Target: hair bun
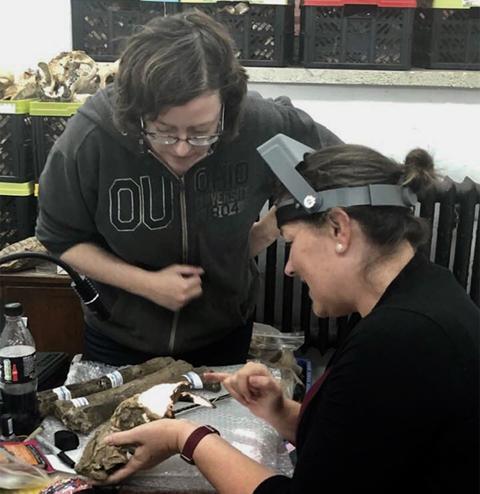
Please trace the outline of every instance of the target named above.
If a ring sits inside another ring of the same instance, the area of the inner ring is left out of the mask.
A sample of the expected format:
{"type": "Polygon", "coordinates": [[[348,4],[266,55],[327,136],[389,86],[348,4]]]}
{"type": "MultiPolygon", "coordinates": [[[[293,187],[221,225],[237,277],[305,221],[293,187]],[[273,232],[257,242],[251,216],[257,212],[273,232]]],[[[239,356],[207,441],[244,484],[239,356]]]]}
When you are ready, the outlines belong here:
{"type": "Polygon", "coordinates": [[[433,159],[431,155],[425,150],[421,148],[417,148],[410,151],[405,158],[405,171],[403,185],[408,185],[416,192],[420,191],[420,189],[431,186],[436,179],[437,178],[433,159]]]}
{"type": "Polygon", "coordinates": [[[410,151],[407,155],[405,159],[405,166],[420,169],[427,171],[434,171],[434,164],[432,156],[425,150],[421,148],[417,148],[410,151]]]}

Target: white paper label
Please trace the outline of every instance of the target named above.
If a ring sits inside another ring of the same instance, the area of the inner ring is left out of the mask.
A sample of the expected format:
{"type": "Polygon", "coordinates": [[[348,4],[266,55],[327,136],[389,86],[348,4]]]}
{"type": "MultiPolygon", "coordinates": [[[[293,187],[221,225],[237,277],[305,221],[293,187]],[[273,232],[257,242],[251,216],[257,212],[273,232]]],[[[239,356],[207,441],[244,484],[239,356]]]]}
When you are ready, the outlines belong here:
{"type": "Polygon", "coordinates": [[[192,371],[189,371],[189,372],[183,375],[189,382],[192,386],[193,389],[203,389],[203,383],[201,380],[200,376],[196,373],[192,371]]]}
{"type": "Polygon", "coordinates": [[[59,400],[63,401],[67,400],[71,400],[71,393],[67,387],[66,386],[63,386],[52,389],[52,390],[57,396],[59,400]]]}
{"type": "Polygon", "coordinates": [[[107,374],[106,376],[110,381],[113,389],[114,388],[118,387],[124,384],[122,374],[118,371],[114,371],[114,372],[107,374]]]}
{"type": "Polygon", "coordinates": [[[76,408],[77,408],[89,405],[88,399],[85,397],[81,397],[71,400],[72,405],[76,408]]]}

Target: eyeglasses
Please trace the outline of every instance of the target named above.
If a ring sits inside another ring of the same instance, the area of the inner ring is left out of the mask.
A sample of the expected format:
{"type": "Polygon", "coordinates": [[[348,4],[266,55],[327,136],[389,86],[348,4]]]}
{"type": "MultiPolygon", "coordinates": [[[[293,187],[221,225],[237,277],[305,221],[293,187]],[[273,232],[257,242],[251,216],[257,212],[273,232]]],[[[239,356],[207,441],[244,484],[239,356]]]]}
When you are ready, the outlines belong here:
{"type": "Polygon", "coordinates": [[[208,135],[190,136],[184,139],[174,136],[161,134],[157,132],[146,131],[145,124],[143,117],[140,117],[141,123],[141,132],[153,142],[159,145],[173,145],[180,141],[185,141],[190,145],[196,147],[202,147],[209,146],[218,141],[224,130],[224,118],[225,108],[223,104],[221,110],[221,114],[216,133],[208,135]]]}

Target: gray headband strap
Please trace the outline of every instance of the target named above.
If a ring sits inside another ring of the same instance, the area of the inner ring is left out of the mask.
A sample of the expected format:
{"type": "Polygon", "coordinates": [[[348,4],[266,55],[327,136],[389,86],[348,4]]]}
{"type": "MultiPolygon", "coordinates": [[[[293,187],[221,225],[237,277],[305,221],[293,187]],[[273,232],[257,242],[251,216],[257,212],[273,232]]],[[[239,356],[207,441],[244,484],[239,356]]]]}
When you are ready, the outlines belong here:
{"type": "MultiPolygon", "coordinates": [[[[310,212],[322,212],[335,207],[346,207],[362,205],[408,207],[413,206],[417,201],[416,195],[409,189],[398,185],[384,184],[371,184],[369,185],[353,187],[345,187],[320,191],[304,197],[301,203],[306,210],[310,212]]],[[[282,208],[282,202],[277,206],[282,208]]]]}
{"type": "Polygon", "coordinates": [[[363,186],[337,188],[316,192],[296,169],[297,165],[303,161],[305,154],[313,152],[314,150],[283,134],[278,134],[257,148],[258,151],[274,173],[294,198],[296,202],[286,201],[277,206],[278,213],[281,208],[295,209],[295,216],[319,213],[335,207],[346,207],[362,205],[379,206],[412,207],[417,203],[417,196],[411,189],[399,185],[385,184],[371,184],[363,186]]]}

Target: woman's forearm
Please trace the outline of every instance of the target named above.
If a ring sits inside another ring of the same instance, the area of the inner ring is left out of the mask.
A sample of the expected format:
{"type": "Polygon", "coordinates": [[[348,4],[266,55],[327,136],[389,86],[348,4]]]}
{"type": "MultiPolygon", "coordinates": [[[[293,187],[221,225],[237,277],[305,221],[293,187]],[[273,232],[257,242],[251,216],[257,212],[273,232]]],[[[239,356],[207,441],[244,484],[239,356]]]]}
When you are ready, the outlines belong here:
{"type": "Polygon", "coordinates": [[[114,286],[139,295],[143,295],[145,290],[145,271],[128,263],[102,248],[92,243],[80,243],[67,250],[61,255],[61,259],[69,264],[75,269],[81,273],[97,281],[114,286]]]}
{"type": "MultiPolygon", "coordinates": [[[[251,459],[216,434],[209,434],[200,441],[195,449],[193,456],[196,465],[200,471],[213,486],[218,494],[251,494],[261,482],[270,477],[276,475],[276,472],[251,459]]],[[[193,431],[190,427],[180,440],[180,452],[188,436],[193,431]]]]}
{"type": "Polygon", "coordinates": [[[301,405],[297,402],[289,399],[285,399],[284,406],[281,413],[271,417],[268,421],[278,432],[283,438],[289,441],[293,444],[295,444],[296,432],[299,414],[301,405]]]}
{"type": "Polygon", "coordinates": [[[250,257],[254,257],[274,242],[279,237],[280,233],[277,227],[276,217],[275,212],[276,208],[272,207],[260,220],[254,223],[251,228],[249,238],[249,251],[250,257]]]}

